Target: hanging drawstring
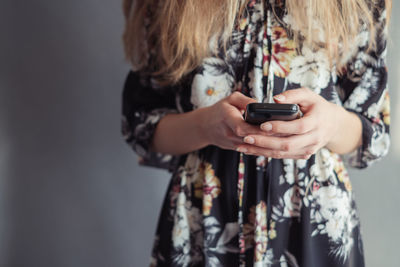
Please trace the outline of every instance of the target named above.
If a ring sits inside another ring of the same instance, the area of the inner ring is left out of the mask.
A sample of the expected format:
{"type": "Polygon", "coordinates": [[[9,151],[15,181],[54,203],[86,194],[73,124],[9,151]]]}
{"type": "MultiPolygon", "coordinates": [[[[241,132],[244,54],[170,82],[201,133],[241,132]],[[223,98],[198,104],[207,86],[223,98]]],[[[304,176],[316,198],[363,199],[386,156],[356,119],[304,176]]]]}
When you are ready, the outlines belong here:
{"type": "Polygon", "coordinates": [[[268,246],[269,242],[268,241],[269,237],[270,223],[271,213],[272,207],[271,198],[271,190],[272,182],[271,182],[274,177],[273,166],[274,166],[274,162],[272,158],[268,157],[267,159],[266,157],[266,164],[267,168],[266,173],[268,181],[266,182],[268,183],[267,196],[266,202],[267,208],[266,215],[267,239],[267,244],[266,251],[268,250],[268,246]]]}
{"type": "Polygon", "coordinates": [[[240,153],[239,159],[238,170],[238,182],[237,186],[238,192],[238,210],[239,238],[239,266],[241,267],[245,267],[245,242],[243,230],[243,203],[244,179],[244,166],[243,153],[240,153]]]}

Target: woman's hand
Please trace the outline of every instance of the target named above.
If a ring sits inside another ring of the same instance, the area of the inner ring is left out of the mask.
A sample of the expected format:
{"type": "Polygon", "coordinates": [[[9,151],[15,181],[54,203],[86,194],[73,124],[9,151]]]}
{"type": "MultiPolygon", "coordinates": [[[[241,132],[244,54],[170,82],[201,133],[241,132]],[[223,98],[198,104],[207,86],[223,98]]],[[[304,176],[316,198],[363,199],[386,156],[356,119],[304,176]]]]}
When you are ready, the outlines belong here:
{"type": "Polygon", "coordinates": [[[224,149],[235,150],[240,145],[244,145],[243,137],[250,134],[260,136],[269,135],[257,126],[246,123],[243,118],[243,113],[248,103],[257,102],[256,100],[246,96],[239,92],[234,92],[233,94],[219,101],[213,105],[202,108],[195,109],[191,111],[177,114],[166,114],[158,123],[152,139],[151,147],[152,151],[174,155],[180,155],[201,149],[211,144],[224,149]]]}
{"type": "Polygon", "coordinates": [[[240,150],[246,154],[261,155],[268,157],[277,158],[307,159],[318,150],[325,146],[329,146],[331,142],[337,134],[340,126],[340,118],[343,114],[344,109],[337,105],[328,101],[319,95],[307,88],[302,88],[284,91],[282,94],[273,97],[277,103],[287,103],[298,104],[303,114],[302,118],[291,121],[270,121],[259,125],[267,135],[261,134],[247,134],[244,140],[247,144],[239,146],[240,150]],[[281,137],[273,135],[286,135],[281,137]]]}
{"type": "Polygon", "coordinates": [[[247,123],[243,118],[243,113],[249,103],[257,102],[255,99],[248,97],[238,91],[235,92],[211,106],[203,108],[204,109],[202,123],[202,131],[208,141],[209,144],[217,146],[223,149],[236,150],[239,145],[244,145],[243,137],[250,135],[259,137],[268,134],[259,128],[259,126],[247,123]]]}

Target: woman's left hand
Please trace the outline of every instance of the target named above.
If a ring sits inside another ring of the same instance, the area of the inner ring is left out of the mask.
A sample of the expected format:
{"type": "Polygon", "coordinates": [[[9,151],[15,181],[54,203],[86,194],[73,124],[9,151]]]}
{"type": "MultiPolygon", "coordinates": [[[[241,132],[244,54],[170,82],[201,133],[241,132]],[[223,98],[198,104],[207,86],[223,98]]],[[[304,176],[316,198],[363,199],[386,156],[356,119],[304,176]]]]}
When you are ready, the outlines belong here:
{"type": "Polygon", "coordinates": [[[340,107],[335,104],[328,101],[324,98],[307,88],[303,88],[288,90],[278,95],[274,96],[275,102],[282,103],[298,104],[304,116],[292,121],[272,121],[266,122],[260,125],[261,129],[267,132],[270,136],[260,135],[249,135],[243,138],[246,144],[240,145],[241,151],[247,154],[276,158],[308,159],[320,149],[328,144],[337,133],[340,125],[337,115],[340,107]]]}

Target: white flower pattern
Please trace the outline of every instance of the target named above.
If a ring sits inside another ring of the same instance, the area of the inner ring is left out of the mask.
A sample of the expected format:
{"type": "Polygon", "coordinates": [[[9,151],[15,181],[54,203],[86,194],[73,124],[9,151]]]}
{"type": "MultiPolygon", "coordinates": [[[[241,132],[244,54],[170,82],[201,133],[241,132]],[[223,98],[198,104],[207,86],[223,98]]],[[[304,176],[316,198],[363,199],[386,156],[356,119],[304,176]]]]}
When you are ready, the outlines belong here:
{"type": "Polygon", "coordinates": [[[200,108],[209,106],[215,103],[231,94],[234,84],[234,77],[230,73],[222,71],[227,67],[225,62],[223,60],[215,58],[206,58],[202,66],[204,70],[194,76],[191,89],[191,102],[195,108],[200,108]]]}
{"type": "MultiPolygon", "coordinates": [[[[387,32],[381,28],[376,34],[378,45],[375,51],[367,52],[368,34],[365,28],[361,30],[356,43],[344,56],[347,62],[347,72],[340,77],[330,67],[324,50],[312,50],[304,44],[298,54],[294,53],[293,44],[286,32],[288,27],[295,28],[285,10],[284,1],[249,0],[245,15],[235,26],[226,57],[221,58],[210,56],[189,77],[186,83],[172,88],[155,88],[150,80],[136,71],[130,72],[124,87],[121,131],[124,138],[139,156],[139,164],[167,169],[173,173],[161,213],[153,248],[151,266],[245,266],[249,262],[256,266],[322,266],[327,262],[332,266],[348,266],[351,261],[358,266],[364,266],[360,225],[351,184],[345,167],[365,168],[387,155],[390,143],[389,130],[390,114],[386,64],[385,64],[387,32]],[[340,105],[358,115],[363,125],[363,144],[350,154],[340,156],[323,147],[308,160],[276,159],[247,155],[213,146],[209,146],[180,156],[157,153],[149,148],[157,124],[166,114],[186,112],[212,105],[237,90],[261,102],[271,102],[273,95],[305,85],[335,104],[340,105]],[[141,96],[147,100],[141,103],[141,96]],[[318,262],[323,257],[324,263],[318,262]]],[[[383,0],[379,0],[379,12],[376,23],[384,23],[386,14],[383,0]]],[[[217,44],[214,37],[209,46],[217,44]]]]}
{"type": "Polygon", "coordinates": [[[323,88],[326,88],[330,80],[331,76],[331,71],[329,67],[329,61],[324,50],[313,51],[305,45],[302,50],[302,55],[296,56],[292,61],[290,67],[290,72],[287,78],[289,82],[293,83],[298,84],[302,87],[307,87],[313,90],[319,94],[323,88]]]}

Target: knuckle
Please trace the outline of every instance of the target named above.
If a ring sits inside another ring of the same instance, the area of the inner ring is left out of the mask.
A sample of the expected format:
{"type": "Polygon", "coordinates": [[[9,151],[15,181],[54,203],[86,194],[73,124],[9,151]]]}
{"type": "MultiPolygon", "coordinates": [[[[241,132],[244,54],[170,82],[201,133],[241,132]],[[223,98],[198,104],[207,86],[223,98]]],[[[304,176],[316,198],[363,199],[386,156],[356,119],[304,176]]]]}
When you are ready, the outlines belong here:
{"type": "Polygon", "coordinates": [[[308,155],[313,155],[315,153],[314,150],[315,149],[310,148],[306,150],[305,154],[308,155]]]}
{"type": "Polygon", "coordinates": [[[239,127],[238,125],[234,127],[234,133],[238,136],[243,136],[243,131],[240,126],[239,127]]]}
{"type": "Polygon", "coordinates": [[[252,149],[248,149],[248,151],[244,154],[256,156],[257,154],[257,152],[252,149]]]}
{"type": "Polygon", "coordinates": [[[312,155],[305,154],[301,156],[301,159],[305,159],[308,160],[311,156],[312,155]]]}
{"type": "Polygon", "coordinates": [[[225,137],[229,138],[233,137],[233,135],[229,128],[226,128],[224,127],[220,129],[220,133],[225,137]]]}
{"type": "Polygon", "coordinates": [[[294,99],[298,98],[299,92],[298,90],[291,90],[289,91],[285,91],[285,96],[288,98],[296,98],[294,99]]]}
{"type": "Polygon", "coordinates": [[[243,153],[247,155],[252,155],[253,153],[253,151],[252,150],[247,148],[247,150],[243,153]]]}
{"type": "Polygon", "coordinates": [[[279,133],[283,131],[283,128],[281,124],[279,123],[275,123],[269,122],[272,126],[272,130],[271,128],[270,132],[279,133]]]}
{"type": "Polygon", "coordinates": [[[310,89],[311,88],[306,87],[302,87],[303,94],[304,93],[306,93],[310,95],[314,92],[310,89]]]}
{"type": "Polygon", "coordinates": [[[298,132],[301,133],[305,133],[306,131],[306,124],[302,121],[301,120],[298,124],[298,132]]]}
{"type": "Polygon", "coordinates": [[[289,151],[290,150],[292,145],[288,142],[286,142],[281,145],[281,149],[284,151],[289,151]]]}
{"type": "Polygon", "coordinates": [[[231,99],[236,99],[237,98],[242,94],[238,91],[236,91],[232,93],[229,97],[231,99]]]}
{"type": "Polygon", "coordinates": [[[312,154],[316,154],[318,151],[320,147],[316,145],[317,146],[314,146],[311,148],[312,152],[312,154]]]}
{"type": "Polygon", "coordinates": [[[312,142],[311,144],[316,146],[316,145],[320,144],[321,138],[319,137],[315,137],[312,142]]]}
{"type": "Polygon", "coordinates": [[[232,95],[237,96],[237,95],[241,95],[242,94],[238,91],[234,91],[232,95]]]}
{"type": "Polygon", "coordinates": [[[237,92],[235,92],[224,98],[224,99],[227,103],[229,103],[233,102],[235,98],[235,93],[237,92]]]}
{"type": "Polygon", "coordinates": [[[233,140],[237,137],[233,132],[228,129],[224,129],[222,130],[223,136],[224,136],[229,139],[233,139],[233,140]]]}
{"type": "Polygon", "coordinates": [[[278,151],[273,151],[272,153],[272,157],[275,158],[281,158],[282,157],[282,153],[278,151]]]}
{"type": "Polygon", "coordinates": [[[228,103],[222,103],[220,108],[214,112],[218,112],[220,115],[219,121],[221,122],[226,121],[230,118],[231,114],[230,116],[231,111],[229,107],[231,105],[228,103]]]}
{"type": "Polygon", "coordinates": [[[316,138],[317,143],[315,144],[317,145],[322,144],[324,140],[325,139],[321,136],[320,136],[316,138]]]}

